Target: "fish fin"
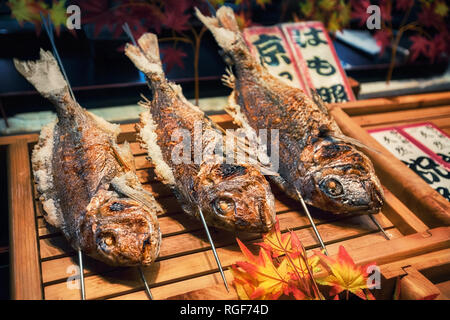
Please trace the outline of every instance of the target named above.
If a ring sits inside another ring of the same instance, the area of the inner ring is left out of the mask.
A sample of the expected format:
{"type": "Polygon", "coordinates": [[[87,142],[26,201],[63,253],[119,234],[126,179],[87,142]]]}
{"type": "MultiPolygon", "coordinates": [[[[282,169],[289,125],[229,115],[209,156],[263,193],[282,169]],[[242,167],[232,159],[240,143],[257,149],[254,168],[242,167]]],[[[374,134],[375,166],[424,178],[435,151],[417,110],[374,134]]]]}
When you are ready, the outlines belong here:
{"type": "Polygon", "coordinates": [[[158,137],[155,131],[157,127],[156,123],[153,120],[150,110],[146,110],[146,111],[140,114],[140,121],[138,125],[137,124],[138,138],[142,147],[147,150],[148,155],[155,167],[155,173],[160,181],[165,184],[174,185],[175,183],[175,178],[173,172],[171,168],[164,159],[161,148],[157,143],[158,137]]]}
{"type": "Polygon", "coordinates": [[[61,96],[69,95],[68,85],[63,76],[56,60],[52,54],[48,51],[41,49],[40,52],[40,59],[36,61],[21,61],[15,58],[13,59],[15,67],[19,73],[27,79],[36,89],[41,95],[50,100],[55,101],[56,97],[61,96]]]}
{"type": "Polygon", "coordinates": [[[216,17],[207,17],[202,14],[198,8],[195,8],[196,15],[206,27],[210,30],[220,46],[225,49],[229,49],[236,45],[243,46],[243,48],[246,48],[245,42],[242,37],[240,33],[238,25],[233,11],[230,7],[222,6],[216,13],[216,17]]]}
{"type": "Polygon", "coordinates": [[[221,79],[223,84],[228,87],[232,89],[234,89],[235,85],[235,77],[230,67],[227,67],[226,70],[226,74],[223,75],[221,79]]]}
{"type": "Polygon", "coordinates": [[[88,111],[85,111],[87,115],[88,115],[94,120],[98,127],[115,138],[120,134],[120,125],[111,123],[107,121],[103,118],[92,113],[88,111]]]}
{"type": "Polygon", "coordinates": [[[367,149],[378,154],[382,154],[382,152],[369,146],[368,146],[360,141],[351,137],[350,137],[343,134],[339,135],[332,135],[333,138],[344,142],[349,143],[361,148],[367,149]]]}
{"type": "Polygon", "coordinates": [[[138,40],[138,46],[135,46],[129,43],[126,44],[125,49],[125,53],[138,69],[144,73],[147,77],[151,78],[156,77],[164,77],[164,74],[161,61],[159,52],[158,39],[156,35],[152,33],[144,33],[138,40]]]}
{"type": "Polygon", "coordinates": [[[321,97],[316,90],[312,89],[310,89],[312,95],[312,99],[314,102],[320,109],[322,111],[327,115],[329,115],[328,110],[325,104],[325,103],[321,97]]]}
{"type": "Polygon", "coordinates": [[[155,214],[155,215],[163,212],[162,208],[152,194],[145,190],[143,188],[134,172],[130,171],[118,177],[115,177],[111,182],[111,184],[115,190],[124,195],[130,198],[143,204],[150,209],[151,213],[155,214]]]}
{"type": "Polygon", "coordinates": [[[114,154],[116,158],[124,169],[126,171],[135,171],[135,163],[133,155],[129,144],[126,140],[121,146],[117,145],[114,141],[112,144],[112,148],[114,152],[114,154]]]}
{"type": "Polygon", "coordinates": [[[43,127],[40,134],[39,139],[33,150],[31,160],[34,179],[37,185],[37,190],[40,195],[40,199],[43,207],[45,220],[50,224],[58,228],[62,226],[63,222],[62,213],[55,192],[53,180],[53,173],[52,169],[53,163],[53,150],[55,133],[57,126],[57,120],[55,120],[43,127]]]}

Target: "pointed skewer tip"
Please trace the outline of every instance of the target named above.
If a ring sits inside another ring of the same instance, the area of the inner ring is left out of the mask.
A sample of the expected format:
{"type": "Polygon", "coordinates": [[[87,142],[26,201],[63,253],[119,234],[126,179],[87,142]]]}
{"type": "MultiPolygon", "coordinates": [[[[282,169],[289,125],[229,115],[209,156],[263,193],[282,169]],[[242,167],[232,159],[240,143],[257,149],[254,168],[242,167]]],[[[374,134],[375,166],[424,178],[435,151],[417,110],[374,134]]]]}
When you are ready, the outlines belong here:
{"type": "Polygon", "coordinates": [[[219,258],[213,241],[210,234],[208,227],[204,218],[203,213],[200,207],[198,205],[198,211],[199,215],[204,227],[209,241],[218,267],[226,289],[229,293],[229,289],[228,285],[222,266],[219,258]]]}

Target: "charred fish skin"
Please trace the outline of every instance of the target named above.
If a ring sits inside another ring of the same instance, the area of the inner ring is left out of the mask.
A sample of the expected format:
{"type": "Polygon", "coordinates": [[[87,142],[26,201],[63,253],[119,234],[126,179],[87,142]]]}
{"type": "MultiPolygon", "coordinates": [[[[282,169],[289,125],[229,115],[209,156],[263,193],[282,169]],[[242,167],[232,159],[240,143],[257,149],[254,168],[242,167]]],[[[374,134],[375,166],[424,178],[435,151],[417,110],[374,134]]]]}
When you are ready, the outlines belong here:
{"type": "Polygon", "coordinates": [[[148,150],[148,154],[155,166],[155,171],[160,180],[171,187],[184,212],[199,219],[198,207],[200,207],[208,225],[232,231],[263,232],[269,231],[275,220],[274,198],[268,183],[256,167],[246,164],[238,165],[224,163],[224,159],[214,155],[214,159],[195,161],[195,132],[201,132],[201,154],[205,154],[205,148],[214,138],[215,125],[207,119],[201,110],[187,101],[178,85],[170,82],[165,78],[160,61],[157,37],[152,34],[145,34],[138,40],[139,48],[128,44],[124,52],[147,77],[153,93],[153,100],[141,104],[148,109],[142,114],[140,123],[137,127],[143,146],[148,150]],[[191,153],[187,162],[180,163],[171,158],[182,141],[176,135],[181,130],[186,131],[189,141],[191,153]]]}
{"type": "Polygon", "coordinates": [[[300,192],[306,203],[335,214],[356,213],[374,213],[380,210],[384,198],[382,188],[369,158],[354,147],[356,141],[344,135],[320,100],[313,101],[301,89],[293,88],[274,77],[251,55],[240,32],[231,8],[223,6],[217,12],[217,17],[205,17],[197,10],[197,16],[212,33],[224,53],[227,62],[233,67],[234,73],[224,77],[224,83],[233,89],[227,110],[239,125],[257,130],[263,128],[279,130],[279,177],[271,177],[289,196],[297,199],[296,191],[300,192]]]}
{"type": "Polygon", "coordinates": [[[134,171],[134,160],[128,144],[119,147],[116,143],[120,128],[88,112],[80,106],[70,96],[67,84],[62,76],[56,61],[51,53],[41,50],[39,61],[14,61],[16,68],[45,98],[49,99],[56,108],[57,120],[42,129],[39,140],[32,153],[32,168],[47,222],[60,229],[72,247],[108,264],[120,266],[150,265],[159,254],[161,235],[156,214],[162,210],[152,195],[148,193],[142,188],[134,171]]]}

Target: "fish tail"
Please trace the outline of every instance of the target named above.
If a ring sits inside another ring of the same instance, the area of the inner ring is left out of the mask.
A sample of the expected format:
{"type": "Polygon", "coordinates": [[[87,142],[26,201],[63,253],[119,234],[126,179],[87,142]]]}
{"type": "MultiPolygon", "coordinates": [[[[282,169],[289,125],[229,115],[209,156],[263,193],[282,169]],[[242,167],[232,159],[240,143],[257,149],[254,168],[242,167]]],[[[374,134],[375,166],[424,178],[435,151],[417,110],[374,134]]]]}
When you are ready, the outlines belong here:
{"type": "Polygon", "coordinates": [[[198,8],[195,8],[196,14],[197,16],[202,22],[212,33],[219,45],[226,51],[230,51],[237,47],[241,49],[248,50],[245,42],[242,37],[233,11],[230,7],[222,6],[216,13],[216,17],[207,17],[202,14],[198,8]]]}
{"type": "Polygon", "coordinates": [[[125,49],[125,53],[128,57],[135,65],[138,69],[142,71],[150,80],[162,79],[164,78],[164,74],[161,61],[159,52],[158,39],[156,35],[152,33],[146,33],[138,39],[138,47],[127,42],[125,49]]]}
{"type": "Polygon", "coordinates": [[[64,105],[58,102],[61,97],[66,98],[70,96],[69,92],[68,85],[62,74],[57,62],[53,55],[48,51],[41,49],[40,52],[40,59],[36,61],[21,61],[17,59],[14,59],[14,64],[18,72],[24,76],[36,89],[41,95],[55,103],[58,107],[64,105]]]}

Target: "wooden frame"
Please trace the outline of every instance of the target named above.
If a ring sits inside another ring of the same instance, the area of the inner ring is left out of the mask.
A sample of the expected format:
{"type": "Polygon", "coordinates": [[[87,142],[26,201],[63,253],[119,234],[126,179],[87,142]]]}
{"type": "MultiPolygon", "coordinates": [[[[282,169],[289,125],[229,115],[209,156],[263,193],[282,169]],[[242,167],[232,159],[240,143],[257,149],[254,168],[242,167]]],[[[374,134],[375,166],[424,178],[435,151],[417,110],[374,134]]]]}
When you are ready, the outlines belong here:
{"type": "MultiPolygon", "coordinates": [[[[369,152],[385,189],[386,203],[381,213],[375,216],[392,238],[388,243],[367,216],[337,217],[330,219],[314,218],[331,255],[336,254],[339,246],[343,244],[358,264],[376,261],[380,266],[387,286],[379,296],[389,297],[397,277],[408,278],[404,298],[418,297],[422,293],[435,293],[440,290],[426,278],[431,275],[438,279],[448,279],[450,262],[450,229],[449,224],[450,204],[399,161],[391,156],[339,107],[333,107],[332,113],[345,133],[382,152],[369,152]]],[[[22,136],[0,138],[0,144],[8,144],[8,178],[10,194],[11,265],[12,273],[11,290],[13,299],[80,299],[79,291],[68,288],[67,281],[73,274],[71,267],[78,263],[75,254],[60,233],[46,224],[42,215],[42,208],[32,187],[32,176],[30,168],[30,148],[37,140],[37,133],[22,136]]],[[[155,194],[165,210],[159,217],[163,238],[160,257],[154,265],[144,270],[155,299],[180,298],[210,299],[236,298],[234,291],[226,295],[208,242],[199,222],[184,215],[166,187],[155,180],[152,166],[146,159],[146,154],[135,140],[134,124],[121,125],[120,141],[128,140],[135,156],[137,172],[146,189],[155,194]]],[[[113,268],[86,257],[85,266],[86,293],[88,299],[147,299],[137,268],[113,268]]],[[[274,188],[277,213],[282,230],[290,229],[296,232],[308,251],[319,247],[308,220],[301,211],[299,205],[274,188]]],[[[225,269],[235,262],[242,259],[233,234],[211,229],[220,258],[225,269]]],[[[400,102],[418,107],[433,104],[431,97],[420,96],[425,102],[412,103],[409,99],[398,97],[400,102]]],[[[226,115],[210,116],[216,122],[226,128],[232,127],[231,119],[226,115]]],[[[251,249],[252,243],[259,240],[259,235],[238,234],[251,249]]],[[[440,102],[450,100],[450,93],[439,95],[440,102]]],[[[359,101],[360,104],[375,105],[370,101],[359,101]]],[[[231,282],[232,276],[227,269],[226,277],[231,282]]],[[[440,298],[445,298],[445,294],[440,293],[440,298]]]]}

